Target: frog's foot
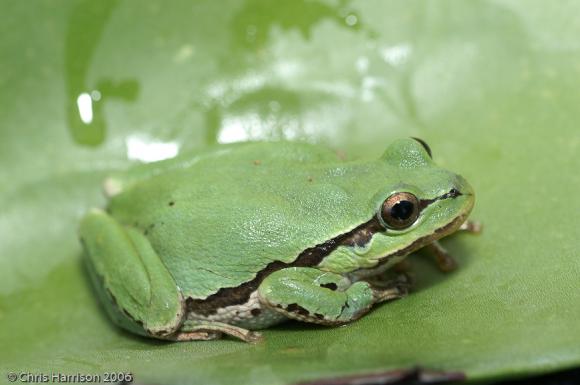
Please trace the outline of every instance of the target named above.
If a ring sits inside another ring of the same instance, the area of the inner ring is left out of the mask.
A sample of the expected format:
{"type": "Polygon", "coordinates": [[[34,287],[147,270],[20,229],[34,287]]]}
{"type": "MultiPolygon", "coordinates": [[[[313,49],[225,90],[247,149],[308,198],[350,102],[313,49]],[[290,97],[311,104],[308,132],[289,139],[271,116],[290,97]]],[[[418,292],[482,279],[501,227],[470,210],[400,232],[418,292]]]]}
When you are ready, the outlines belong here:
{"type": "Polygon", "coordinates": [[[465,231],[472,234],[479,234],[482,232],[483,226],[481,223],[482,222],[467,220],[459,227],[458,231],[465,231]]]}
{"type": "Polygon", "coordinates": [[[375,303],[383,302],[402,298],[407,296],[412,286],[412,278],[407,274],[400,274],[396,279],[384,282],[378,282],[374,281],[370,282],[373,291],[373,295],[375,303]]]}
{"type": "Polygon", "coordinates": [[[262,336],[260,333],[223,323],[211,321],[193,320],[186,320],[179,330],[178,332],[168,337],[168,339],[179,341],[204,340],[211,340],[221,338],[222,334],[225,334],[249,343],[255,343],[262,340],[262,336]]]}
{"type": "Polygon", "coordinates": [[[425,247],[434,257],[436,263],[440,271],[445,272],[449,272],[454,271],[457,267],[457,262],[438,241],[435,241],[425,247]]]}

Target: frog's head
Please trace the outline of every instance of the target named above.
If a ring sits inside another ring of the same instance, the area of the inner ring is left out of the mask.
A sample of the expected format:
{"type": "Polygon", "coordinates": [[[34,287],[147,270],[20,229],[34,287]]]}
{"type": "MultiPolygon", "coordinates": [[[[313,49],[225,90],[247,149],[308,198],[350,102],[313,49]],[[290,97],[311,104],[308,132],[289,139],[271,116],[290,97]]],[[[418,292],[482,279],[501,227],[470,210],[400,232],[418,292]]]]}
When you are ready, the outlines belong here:
{"type": "Polygon", "coordinates": [[[433,161],[430,150],[426,143],[418,139],[410,138],[396,141],[391,144],[380,159],[381,169],[389,175],[389,182],[380,186],[370,203],[375,214],[373,218],[353,230],[342,239],[338,248],[323,262],[321,266],[337,272],[349,272],[375,268],[376,266],[395,263],[410,253],[438,239],[455,232],[467,218],[474,204],[474,191],[463,177],[438,166],[433,161]]]}
{"type": "Polygon", "coordinates": [[[465,220],[469,214],[474,204],[474,193],[472,188],[463,177],[459,175],[437,166],[433,161],[430,148],[424,141],[414,138],[397,140],[387,149],[381,158],[398,176],[396,185],[390,185],[378,192],[373,199],[374,203],[377,207],[377,219],[385,229],[385,235],[389,234],[400,237],[412,233],[414,237],[426,235],[436,232],[444,236],[456,230],[465,220]]]}

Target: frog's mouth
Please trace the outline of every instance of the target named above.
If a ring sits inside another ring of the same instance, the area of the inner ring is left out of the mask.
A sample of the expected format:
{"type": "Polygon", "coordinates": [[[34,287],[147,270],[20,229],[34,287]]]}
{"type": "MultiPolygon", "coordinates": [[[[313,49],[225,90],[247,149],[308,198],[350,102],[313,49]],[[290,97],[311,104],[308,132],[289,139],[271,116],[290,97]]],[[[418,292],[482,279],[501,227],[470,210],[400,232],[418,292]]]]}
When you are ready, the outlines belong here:
{"type": "MultiPolygon", "coordinates": [[[[446,236],[456,231],[467,218],[472,208],[473,204],[463,208],[461,213],[449,222],[436,229],[430,234],[423,237],[419,238],[412,243],[390,253],[383,258],[387,258],[393,254],[401,255],[405,255],[414,251],[436,240],[446,236]],[[401,254],[404,250],[407,254],[401,254]]],[[[376,233],[388,233],[390,230],[382,225],[376,215],[370,220],[347,233],[335,238],[335,240],[341,239],[337,242],[337,246],[363,247],[368,244],[376,233]]],[[[473,194],[464,194],[454,188],[448,192],[432,199],[424,199],[419,201],[419,215],[428,207],[435,202],[446,199],[454,199],[460,196],[469,195],[473,194]]]]}
{"type": "Polygon", "coordinates": [[[349,273],[349,276],[354,280],[359,280],[382,273],[392,266],[399,262],[406,256],[444,237],[452,234],[457,231],[460,226],[466,221],[469,211],[455,218],[451,221],[439,228],[430,234],[419,238],[410,244],[401,247],[384,255],[377,259],[377,264],[371,268],[360,268],[349,273]]]}
{"type": "Polygon", "coordinates": [[[384,256],[379,259],[379,264],[383,264],[393,258],[407,255],[426,246],[435,241],[456,232],[459,228],[466,220],[470,212],[468,211],[456,217],[451,221],[444,225],[436,229],[433,233],[419,238],[410,244],[392,252],[384,256]]]}
{"type": "MultiPolygon", "coordinates": [[[[473,207],[472,193],[462,193],[456,189],[451,189],[450,191],[432,199],[424,200],[420,200],[420,212],[424,210],[435,202],[446,199],[453,199],[463,196],[466,200],[465,204],[460,206],[456,215],[447,222],[442,224],[429,233],[412,240],[406,243],[402,243],[395,248],[371,251],[367,257],[372,266],[360,267],[350,272],[349,275],[354,280],[362,279],[379,274],[399,262],[406,256],[430,244],[439,239],[454,233],[465,222],[473,207]]],[[[353,248],[357,247],[364,249],[372,245],[373,236],[378,233],[388,235],[391,230],[382,226],[376,217],[349,232],[341,241],[340,245],[353,248]]]]}

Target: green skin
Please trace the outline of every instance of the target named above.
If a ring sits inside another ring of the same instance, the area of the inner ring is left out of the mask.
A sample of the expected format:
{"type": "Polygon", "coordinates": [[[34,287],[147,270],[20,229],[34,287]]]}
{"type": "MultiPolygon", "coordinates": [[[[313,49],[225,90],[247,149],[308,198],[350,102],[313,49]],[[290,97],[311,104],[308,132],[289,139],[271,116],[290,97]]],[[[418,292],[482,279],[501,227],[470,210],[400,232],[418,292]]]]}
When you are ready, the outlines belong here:
{"type": "Polygon", "coordinates": [[[141,335],[170,340],[215,339],[224,333],[248,341],[255,341],[261,337],[249,329],[261,329],[290,318],[327,325],[343,324],[358,319],[376,303],[402,296],[405,288],[399,283],[376,285],[369,279],[397,263],[411,252],[456,231],[466,219],[474,204],[473,191],[463,177],[436,166],[423,146],[412,138],[394,141],[377,161],[344,161],[334,152],[323,147],[300,143],[252,143],[229,145],[188,156],[141,166],[127,174],[110,178],[104,185],[110,197],[107,212],[95,209],[82,218],[80,233],[95,286],[110,316],[119,326],[141,335]],[[410,192],[426,203],[414,224],[403,230],[388,229],[379,214],[384,200],[396,192],[410,192]],[[356,244],[341,241],[373,221],[381,226],[356,244]],[[446,196],[454,188],[462,194],[454,197],[446,196]]]}

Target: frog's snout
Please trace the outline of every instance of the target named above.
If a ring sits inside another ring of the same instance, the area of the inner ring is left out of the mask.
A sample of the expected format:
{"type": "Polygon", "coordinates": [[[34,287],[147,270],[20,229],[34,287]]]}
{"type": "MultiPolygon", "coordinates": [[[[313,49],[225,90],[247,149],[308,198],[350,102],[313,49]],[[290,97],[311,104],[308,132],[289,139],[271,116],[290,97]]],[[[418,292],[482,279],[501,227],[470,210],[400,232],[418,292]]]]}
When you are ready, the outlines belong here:
{"type": "Polygon", "coordinates": [[[457,175],[454,182],[454,189],[458,191],[461,195],[473,196],[475,195],[474,191],[472,187],[462,176],[458,175],[457,175]]]}
{"type": "Polygon", "coordinates": [[[475,194],[474,190],[470,184],[461,176],[457,175],[454,184],[454,189],[459,192],[460,198],[462,209],[466,218],[473,208],[475,203],[475,194]]]}

